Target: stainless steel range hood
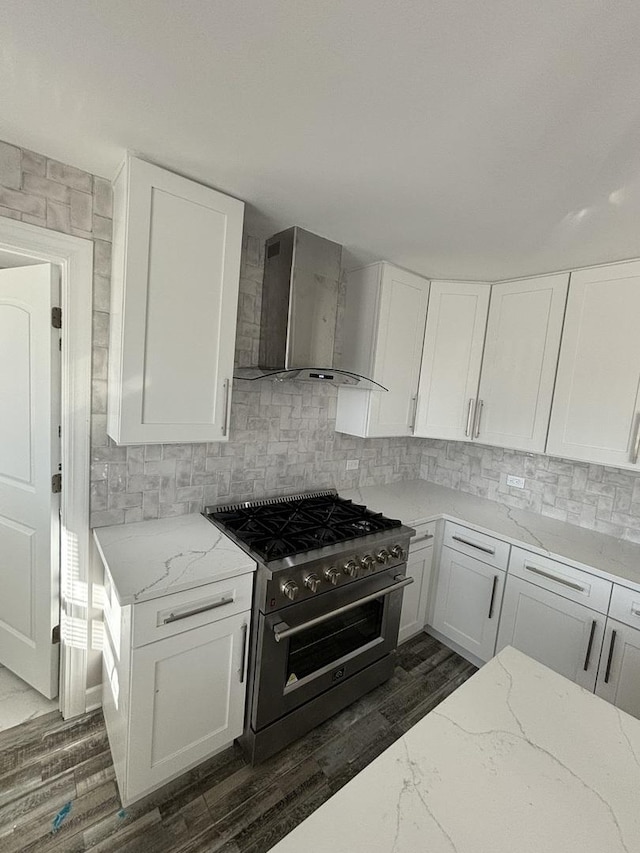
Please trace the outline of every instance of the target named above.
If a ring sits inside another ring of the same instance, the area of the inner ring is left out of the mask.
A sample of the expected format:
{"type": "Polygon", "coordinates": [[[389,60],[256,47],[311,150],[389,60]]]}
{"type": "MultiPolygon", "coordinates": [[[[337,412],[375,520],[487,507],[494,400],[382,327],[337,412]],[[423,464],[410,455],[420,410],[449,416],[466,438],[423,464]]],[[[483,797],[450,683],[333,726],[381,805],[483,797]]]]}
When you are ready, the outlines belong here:
{"type": "Polygon", "coordinates": [[[311,381],[369,389],[387,390],[380,384],[347,369],[333,367],[342,249],[340,245],[297,227],[292,227],[269,238],[265,245],[265,262],[260,333],[259,366],[235,369],[234,378],[252,380],[263,379],[311,381]]]}

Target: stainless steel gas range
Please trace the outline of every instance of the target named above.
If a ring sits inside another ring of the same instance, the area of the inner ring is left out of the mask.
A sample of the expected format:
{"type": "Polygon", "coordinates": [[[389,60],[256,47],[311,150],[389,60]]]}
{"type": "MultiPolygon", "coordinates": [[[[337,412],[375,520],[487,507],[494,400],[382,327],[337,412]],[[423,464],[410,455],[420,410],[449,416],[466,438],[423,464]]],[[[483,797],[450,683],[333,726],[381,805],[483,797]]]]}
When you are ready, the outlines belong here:
{"type": "Polygon", "coordinates": [[[334,489],[274,499],[206,508],[204,515],[257,561],[249,664],[247,717],[241,743],[252,764],[261,762],[393,675],[403,591],[414,580],[406,575],[406,557],[413,530],[396,521],[339,497],[334,489]]]}

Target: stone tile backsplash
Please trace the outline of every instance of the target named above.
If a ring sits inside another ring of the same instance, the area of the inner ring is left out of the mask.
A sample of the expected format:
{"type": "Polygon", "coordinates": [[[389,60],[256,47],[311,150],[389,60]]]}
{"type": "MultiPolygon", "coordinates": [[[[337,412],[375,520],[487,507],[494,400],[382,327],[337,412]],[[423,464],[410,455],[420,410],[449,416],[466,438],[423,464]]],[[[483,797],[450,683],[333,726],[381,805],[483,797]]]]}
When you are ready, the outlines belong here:
{"type": "MultiPolygon", "coordinates": [[[[112,211],[111,187],[108,180],[0,141],[0,215],[93,240],[94,244],[91,503],[93,527],[199,511],[206,503],[229,502],[328,486],[345,489],[418,477],[640,543],[640,475],[621,470],[464,443],[416,439],[362,439],[335,433],[336,388],[306,383],[234,382],[229,443],[117,447],[106,435],[106,423],[112,211]],[[525,477],[525,490],[506,486],[507,473],[525,477]],[[346,472],[346,459],[359,459],[359,469],[346,472]]],[[[240,367],[257,363],[263,267],[263,241],[246,235],[243,246],[235,360],[240,367]]],[[[339,328],[335,348],[340,351],[339,328]]]]}
{"type": "Polygon", "coordinates": [[[635,542],[640,542],[640,474],[619,469],[467,443],[427,439],[423,441],[420,475],[423,479],[530,511],[635,542]],[[525,478],[525,489],[519,489],[507,485],[506,480],[508,473],[525,478]]]}

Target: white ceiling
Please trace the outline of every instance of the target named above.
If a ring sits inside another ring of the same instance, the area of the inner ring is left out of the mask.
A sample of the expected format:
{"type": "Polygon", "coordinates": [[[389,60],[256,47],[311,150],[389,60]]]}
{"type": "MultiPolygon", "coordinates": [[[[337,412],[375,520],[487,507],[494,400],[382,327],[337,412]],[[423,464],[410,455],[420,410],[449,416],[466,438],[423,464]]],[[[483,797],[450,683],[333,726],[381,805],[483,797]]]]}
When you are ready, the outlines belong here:
{"type": "Polygon", "coordinates": [[[111,178],[127,148],[247,201],[249,230],[264,236],[295,223],[346,245],[352,260],[383,258],[434,277],[502,278],[640,256],[640,3],[636,0],[246,0],[3,0],[1,12],[0,137],[111,178]]]}

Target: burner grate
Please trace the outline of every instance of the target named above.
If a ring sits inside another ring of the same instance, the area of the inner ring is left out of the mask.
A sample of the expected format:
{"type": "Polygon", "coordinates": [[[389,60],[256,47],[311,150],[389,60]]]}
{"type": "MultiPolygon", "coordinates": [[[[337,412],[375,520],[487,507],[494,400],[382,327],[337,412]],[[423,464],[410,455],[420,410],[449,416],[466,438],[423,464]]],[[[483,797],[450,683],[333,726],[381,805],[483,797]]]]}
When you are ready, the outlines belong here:
{"type": "Polygon", "coordinates": [[[330,490],[268,501],[206,508],[207,517],[233,534],[265,561],[280,559],[312,550],[388,530],[401,525],[401,521],[388,518],[365,507],[339,497],[335,491],[330,490]]]}

